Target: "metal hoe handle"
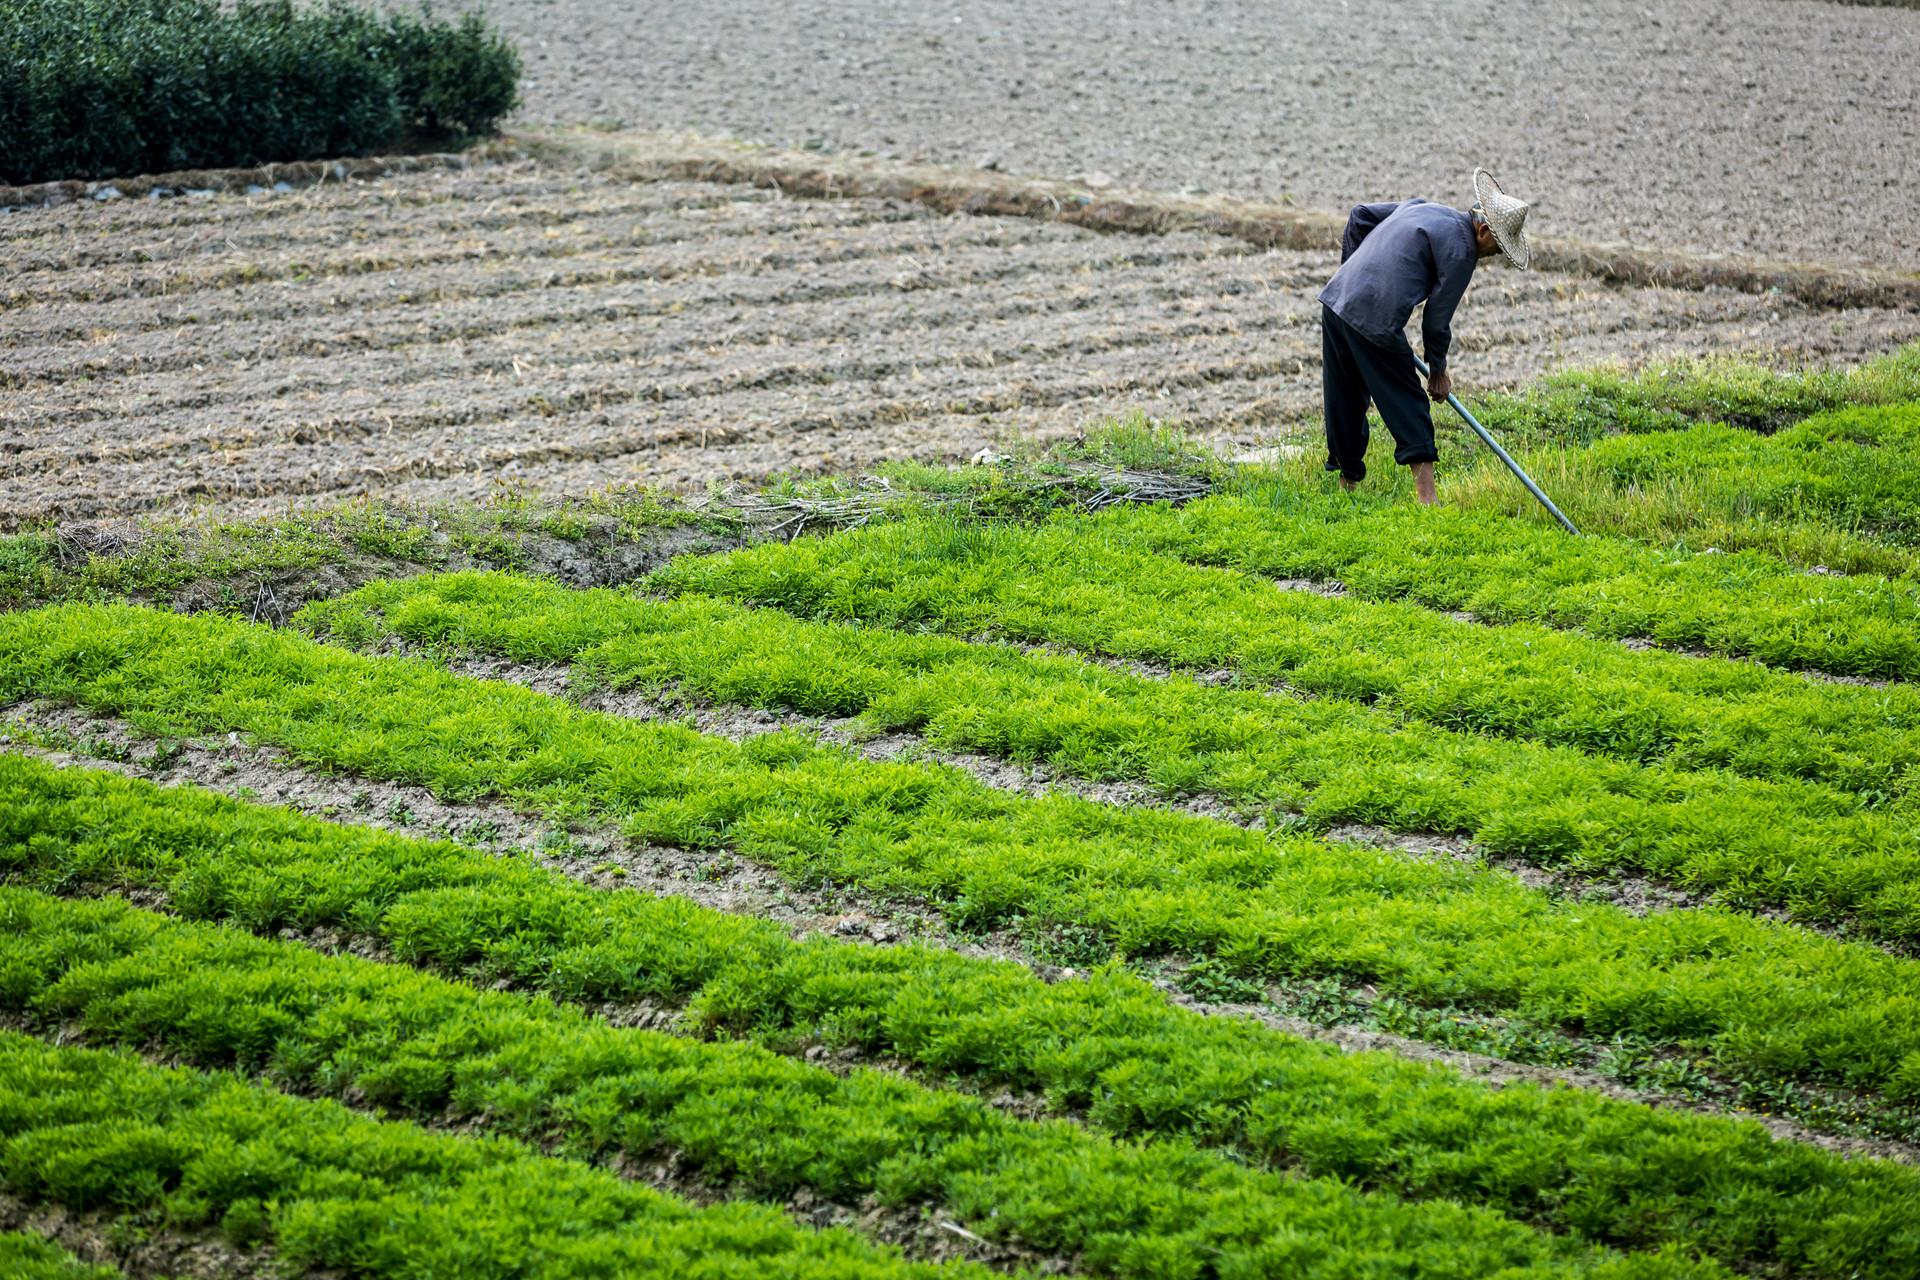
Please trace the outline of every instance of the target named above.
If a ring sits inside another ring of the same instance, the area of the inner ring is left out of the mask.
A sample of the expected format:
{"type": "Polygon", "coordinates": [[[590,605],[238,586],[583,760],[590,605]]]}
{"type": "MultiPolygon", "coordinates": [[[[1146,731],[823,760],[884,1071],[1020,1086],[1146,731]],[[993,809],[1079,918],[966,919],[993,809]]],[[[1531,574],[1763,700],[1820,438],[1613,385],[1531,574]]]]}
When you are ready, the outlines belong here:
{"type": "MultiPolygon", "coordinates": [[[[1569,533],[1577,535],[1579,531],[1532,479],[1465,407],[1458,397],[1450,393],[1447,397],[1447,402],[1479,437],[1523,484],[1532,495],[1569,533]]],[[[1430,377],[1429,366],[1416,354],[1413,361],[1421,375],[1430,377]]]]}

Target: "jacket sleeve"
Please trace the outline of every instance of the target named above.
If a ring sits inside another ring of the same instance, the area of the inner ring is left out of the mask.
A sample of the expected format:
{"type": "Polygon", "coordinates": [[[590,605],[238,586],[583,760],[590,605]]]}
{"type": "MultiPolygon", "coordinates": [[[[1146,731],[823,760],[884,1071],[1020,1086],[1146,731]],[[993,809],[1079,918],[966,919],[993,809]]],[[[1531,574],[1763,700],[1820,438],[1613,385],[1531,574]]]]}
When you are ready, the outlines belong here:
{"type": "Polygon", "coordinates": [[[1476,261],[1472,254],[1436,254],[1437,280],[1426,301],[1422,316],[1422,339],[1426,361],[1432,373],[1441,373],[1445,368],[1451,341],[1451,319],[1471,279],[1476,261]]]}
{"type": "Polygon", "coordinates": [[[1341,256],[1342,263],[1351,257],[1369,233],[1399,207],[1399,201],[1356,205],[1352,209],[1342,237],[1341,256]]]}

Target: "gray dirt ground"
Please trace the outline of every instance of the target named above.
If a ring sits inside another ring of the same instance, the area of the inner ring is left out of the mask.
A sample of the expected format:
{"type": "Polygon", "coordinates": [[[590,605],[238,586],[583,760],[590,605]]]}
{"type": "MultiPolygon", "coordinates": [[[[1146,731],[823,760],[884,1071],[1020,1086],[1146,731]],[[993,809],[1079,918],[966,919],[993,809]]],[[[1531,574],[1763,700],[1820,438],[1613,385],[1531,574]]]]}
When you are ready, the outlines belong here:
{"type": "MultiPolygon", "coordinates": [[[[854,472],[886,459],[963,460],[985,446],[1070,436],[1101,418],[1142,409],[1230,450],[1266,442],[1315,413],[1319,395],[1316,291],[1337,264],[1330,251],[1267,251],[1204,232],[1117,235],[1021,217],[952,216],[889,199],[803,200],[748,186],[641,181],[517,161],[267,194],[79,203],[7,214],[0,231],[0,530],[35,521],[211,511],[242,517],[366,496],[425,500],[485,498],[503,484],[555,495],[631,483],[701,491],[713,480],[760,481],[782,473],[854,472]]],[[[1715,352],[1812,361],[1853,359],[1920,337],[1920,311],[1822,310],[1782,297],[1715,289],[1619,288],[1585,277],[1494,268],[1477,279],[1456,330],[1457,372],[1468,395],[1570,365],[1715,352]]]]}
{"type": "Polygon", "coordinates": [[[1472,166],[1484,162],[1519,194],[1537,199],[1541,230],[1581,239],[1920,269],[1920,11],[1795,0],[1409,0],[1363,5],[1347,0],[945,0],[489,0],[488,11],[526,53],[525,119],[552,124],[604,120],[928,158],[1170,190],[1193,186],[1341,211],[1356,201],[1416,194],[1461,201],[1472,166]]]}

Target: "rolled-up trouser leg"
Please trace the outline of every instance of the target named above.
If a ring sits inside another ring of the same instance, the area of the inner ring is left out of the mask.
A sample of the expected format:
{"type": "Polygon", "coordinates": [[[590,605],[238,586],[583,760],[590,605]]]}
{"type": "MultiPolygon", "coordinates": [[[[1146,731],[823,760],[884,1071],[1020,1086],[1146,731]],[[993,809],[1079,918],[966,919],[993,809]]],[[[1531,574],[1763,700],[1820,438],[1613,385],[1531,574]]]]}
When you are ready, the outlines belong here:
{"type": "Polygon", "coordinates": [[[1323,306],[1322,315],[1323,356],[1323,400],[1328,453],[1325,469],[1338,472],[1353,483],[1365,479],[1365,460],[1370,434],[1367,418],[1368,392],[1367,382],[1353,357],[1352,347],[1365,344],[1338,316],[1323,306]]]}
{"type": "Polygon", "coordinates": [[[1352,333],[1350,357],[1362,376],[1368,394],[1396,442],[1395,462],[1403,466],[1438,460],[1429,400],[1420,379],[1411,347],[1402,333],[1392,346],[1376,344],[1352,333]]]}

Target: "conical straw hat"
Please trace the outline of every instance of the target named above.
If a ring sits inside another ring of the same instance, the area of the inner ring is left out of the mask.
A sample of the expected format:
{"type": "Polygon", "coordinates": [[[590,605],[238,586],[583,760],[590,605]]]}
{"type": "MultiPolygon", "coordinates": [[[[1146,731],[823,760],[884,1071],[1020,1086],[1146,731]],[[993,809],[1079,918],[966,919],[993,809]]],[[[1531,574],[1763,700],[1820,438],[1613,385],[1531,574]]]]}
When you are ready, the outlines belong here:
{"type": "Polygon", "coordinates": [[[1524,224],[1531,205],[1505,194],[1490,173],[1483,168],[1477,168],[1472,176],[1476,203],[1492,231],[1499,247],[1510,262],[1518,268],[1525,269],[1530,265],[1531,250],[1524,233],[1524,224]]]}

